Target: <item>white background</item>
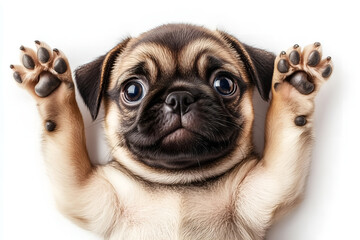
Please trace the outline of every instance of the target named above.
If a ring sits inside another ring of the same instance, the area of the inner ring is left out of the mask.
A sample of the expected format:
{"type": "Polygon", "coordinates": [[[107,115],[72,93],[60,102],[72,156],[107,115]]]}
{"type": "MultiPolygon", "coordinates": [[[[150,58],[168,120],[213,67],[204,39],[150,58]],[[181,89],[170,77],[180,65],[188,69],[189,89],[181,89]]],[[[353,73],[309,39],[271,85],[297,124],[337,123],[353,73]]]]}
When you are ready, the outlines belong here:
{"type": "MultiPolygon", "coordinates": [[[[0,239],[9,240],[32,239],[42,240],[85,239],[98,239],[98,237],[77,227],[59,214],[55,208],[41,155],[41,125],[34,101],[26,92],[17,87],[9,67],[11,63],[19,63],[18,50],[20,45],[33,46],[33,41],[37,39],[45,41],[52,46],[63,50],[67,55],[73,69],[106,52],[122,39],[130,35],[135,36],[158,25],[175,22],[183,22],[203,25],[213,29],[219,28],[237,36],[243,42],[278,53],[297,43],[302,46],[317,41],[322,43],[325,56],[332,55],[335,67],[332,78],[323,88],[316,100],[317,104],[315,125],[316,129],[316,142],[313,153],[313,162],[304,202],[286,218],[272,228],[267,239],[278,240],[360,239],[358,232],[360,209],[360,199],[359,188],[360,183],[359,130],[359,90],[360,86],[359,71],[359,27],[358,4],[354,1],[317,1],[311,0],[295,1],[203,1],[187,0],[175,2],[169,1],[62,1],[36,0],[26,1],[13,0],[0,3],[1,15],[0,103],[0,125],[1,147],[0,152],[1,210],[0,239]]],[[[106,161],[110,157],[102,139],[101,119],[93,123],[80,101],[85,119],[89,150],[92,157],[106,161]]],[[[257,117],[263,117],[265,113],[258,113],[257,117]]],[[[263,129],[257,123],[256,129],[263,129]]]]}

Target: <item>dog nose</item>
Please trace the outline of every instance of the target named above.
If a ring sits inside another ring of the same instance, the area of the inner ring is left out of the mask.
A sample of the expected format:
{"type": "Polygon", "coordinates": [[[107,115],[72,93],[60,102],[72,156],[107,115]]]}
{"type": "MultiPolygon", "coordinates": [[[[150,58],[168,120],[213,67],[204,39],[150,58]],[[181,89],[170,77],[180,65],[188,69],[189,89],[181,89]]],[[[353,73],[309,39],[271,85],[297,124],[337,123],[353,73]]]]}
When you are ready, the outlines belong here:
{"type": "Polygon", "coordinates": [[[194,96],[189,92],[187,91],[174,91],[167,95],[165,102],[168,107],[174,112],[183,115],[189,111],[189,106],[196,101],[195,100],[194,96]]]}

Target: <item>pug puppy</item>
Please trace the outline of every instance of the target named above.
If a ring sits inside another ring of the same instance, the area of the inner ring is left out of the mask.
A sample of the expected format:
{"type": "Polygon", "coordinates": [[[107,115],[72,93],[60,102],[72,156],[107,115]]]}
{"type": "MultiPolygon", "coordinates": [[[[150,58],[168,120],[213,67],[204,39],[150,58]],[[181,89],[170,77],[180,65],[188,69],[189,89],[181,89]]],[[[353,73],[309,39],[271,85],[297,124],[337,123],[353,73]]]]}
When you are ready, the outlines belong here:
{"type": "Polygon", "coordinates": [[[276,56],[269,52],[246,45],[227,33],[218,30],[213,31],[197,26],[181,24],[171,24],[158,27],[135,38],[127,38],[101,57],[78,68],[75,72],[76,85],[94,120],[97,116],[102,102],[105,110],[104,127],[113,159],[108,164],[101,166],[92,166],[86,147],[83,120],[75,99],[75,88],[67,58],[59,49],[51,50],[45,42],[35,41],[37,51],[21,46],[21,65],[12,66],[14,79],[35,98],[44,127],[43,146],[44,157],[58,207],[63,214],[80,226],[98,234],[105,239],[217,239],[263,239],[272,223],[299,202],[303,192],[309,168],[313,134],[314,99],[322,84],[330,77],[333,68],[330,57],[323,59],[320,43],[311,44],[303,49],[296,45],[276,56]],[[272,93],[270,107],[267,114],[264,155],[260,158],[254,151],[252,129],[254,118],[252,99],[255,88],[266,101],[272,93]]]}

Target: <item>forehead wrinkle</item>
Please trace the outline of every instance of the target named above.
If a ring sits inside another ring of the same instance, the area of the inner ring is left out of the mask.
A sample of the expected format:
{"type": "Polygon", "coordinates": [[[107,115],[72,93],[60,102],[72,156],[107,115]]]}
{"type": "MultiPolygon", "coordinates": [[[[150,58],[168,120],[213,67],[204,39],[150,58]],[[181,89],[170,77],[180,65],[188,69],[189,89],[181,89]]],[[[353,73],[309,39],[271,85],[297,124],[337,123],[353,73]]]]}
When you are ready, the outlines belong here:
{"type": "MultiPolygon", "coordinates": [[[[210,61],[209,57],[214,57],[214,55],[210,54],[204,54],[199,60],[197,66],[200,77],[201,77],[204,79],[208,78],[207,77],[207,73],[213,66],[214,68],[213,64],[210,63],[210,61]]],[[[215,57],[216,58],[220,61],[221,61],[221,66],[215,69],[212,69],[212,73],[213,72],[220,69],[224,70],[239,76],[241,75],[241,72],[235,67],[237,66],[229,63],[230,62],[225,61],[221,58],[215,57]]]]}
{"type": "Polygon", "coordinates": [[[132,67],[124,71],[123,78],[134,76],[144,76],[148,80],[151,82],[155,80],[157,78],[158,74],[158,69],[156,65],[156,61],[152,58],[146,58],[145,61],[140,61],[139,63],[132,67]]]}
{"type": "Polygon", "coordinates": [[[147,58],[145,64],[146,67],[150,76],[148,76],[150,82],[154,82],[157,78],[159,74],[159,70],[157,66],[157,62],[152,58],[147,58]]]}
{"type": "MultiPolygon", "coordinates": [[[[194,41],[190,43],[180,52],[179,57],[179,64],[181,64],[181,69],[184,69],[186,71],[191,71],[193,68],[197,57],[199,61],[203,61],[203,56],[205,55],[209,56],[213,56],[222,60],[223,61],[235,66],[237,65],[236,59],[231,55],[229,51],[217,42],[210,39],[200,39],[194,41]],[[204,55],[199,58],[198,53],[202,53],[204,55]]],[[[197,70],[202,70],[201,68],[197,70]]],[[[203,66],[203,64],[200,65],[203,66]]]]}
{"type": "Polygon", "coordinates": [[[175,61],[174,56],[170,50],[166,47],[155,43],[142,43],[132,50],[131,55],[138,56],[144,60],[148,60],[151,59],[154,64],[163,72],[170,72],[174,70],[175,68],[175,61]]]}
{"type": "Polygon", "coordinates": [[[144,43],[137,45],[137,47],[126,51],[122,54],[118,56],[115,62],[112,72],[112,77],[111,82],[117,81],[121,76],[125,76],[128,71],[138,65],[139,63],[144,62],[148,68],[148,69],[152,79],[156,78],[158,71],[166,73],[171,73],[175,70],[176,66],[174,57],[170,50],[165,47],[159,45],[154,43],[144,43]]]}

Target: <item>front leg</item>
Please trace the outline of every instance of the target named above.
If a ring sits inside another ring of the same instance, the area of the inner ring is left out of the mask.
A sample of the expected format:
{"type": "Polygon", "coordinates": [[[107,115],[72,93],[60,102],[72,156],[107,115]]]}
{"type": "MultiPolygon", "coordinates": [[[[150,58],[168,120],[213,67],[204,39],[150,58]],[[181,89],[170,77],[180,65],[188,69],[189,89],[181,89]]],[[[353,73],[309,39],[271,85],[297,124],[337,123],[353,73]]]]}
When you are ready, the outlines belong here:
{"type": "Polygon", "coordinates": [[[311,152],[313,140],[314,99],[322,84],[330,77],[332,70],[331,58],[321,59],[322,51],[319,42],[308,46],[302,51],[299,46],[295,45],[286,52],[283,52],[276,58],[272,86],[272,100],[267,114],[264,157],[249,174],[240,187],[238,209],[248,221],[249,228],[257,230],[252,233],[251,239],[259,239],[263,238],[266,230],[277,217],[288,210],[297,203],[304,189],[309,169],[311,152]]]}
{"type": "Polygon", "coordinates": [[[275,213],[279,213],[293,205],[299,197],[303,191],[309,169],[313,139],[314,105],[314,99],[323,84],[330,76],[332,72],[332,62],[330,57],[322,60],[322,51],[320,43],[317,42],[308,46],[302,51],[298,45],[295,45],[286,52],[282,52],[275,61],[275,69],[273,77],[272,99],[267,116],[266,135],[266,141],[263,160],[262,164],[264,168],[279,185],[274,187],[281,198],[277,204],[275,213]]]}
{"type": "Polygon", "coordinates": [[[111,224],[117,200],[111,185],[106,180],[102,173],[102,169],[93,167],[90,162],[86,147],[83,120],[75,99],[75,90],[69,65],[65,55],[57,49],[52,50],[44,42],[36,41],[37,52],[29,48],[21,47],[20,57],[21,65],[10,66],[13,71],[14,79],[33,96],[36,101],[44,127],[42,147],[47,170],[53,187],[56,202],[62,213],[83,227],[105,235],[108,227],[102,224],[106,223],[111,224]],[[106,219],[101,218],[107,215],[106,219]]]}

